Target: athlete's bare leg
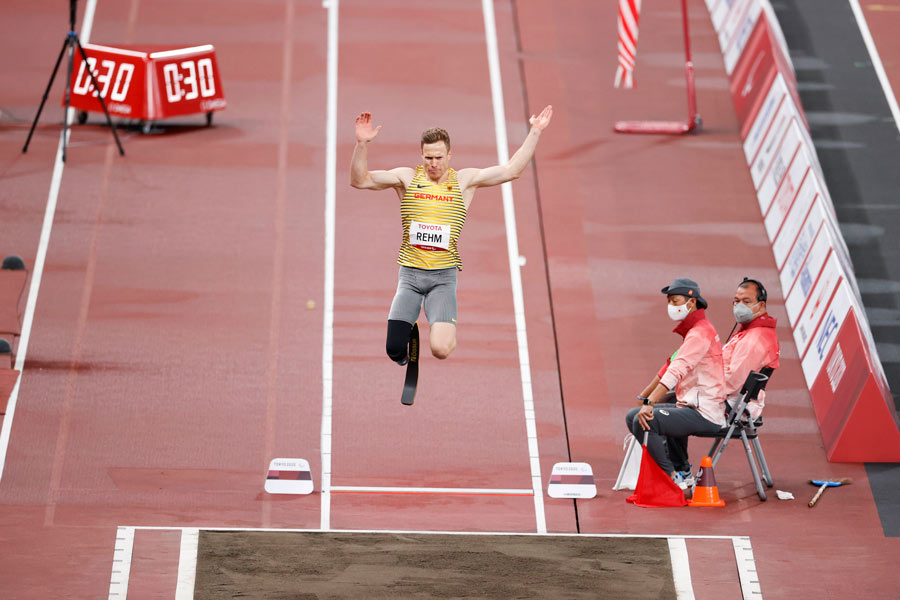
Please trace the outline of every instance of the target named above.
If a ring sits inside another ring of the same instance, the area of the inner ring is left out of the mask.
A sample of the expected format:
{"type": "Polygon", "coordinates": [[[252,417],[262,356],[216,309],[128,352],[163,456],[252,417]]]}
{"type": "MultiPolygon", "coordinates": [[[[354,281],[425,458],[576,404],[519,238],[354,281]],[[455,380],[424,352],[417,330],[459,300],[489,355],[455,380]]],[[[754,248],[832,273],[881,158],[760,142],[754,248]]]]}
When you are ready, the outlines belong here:
{"type": "Polygon", "coordinates": [[[447,359],[456,347],[456,325],[452,323],[438,322],[430,325],[430,345],[433,356],[439,359],[447,359]]]}

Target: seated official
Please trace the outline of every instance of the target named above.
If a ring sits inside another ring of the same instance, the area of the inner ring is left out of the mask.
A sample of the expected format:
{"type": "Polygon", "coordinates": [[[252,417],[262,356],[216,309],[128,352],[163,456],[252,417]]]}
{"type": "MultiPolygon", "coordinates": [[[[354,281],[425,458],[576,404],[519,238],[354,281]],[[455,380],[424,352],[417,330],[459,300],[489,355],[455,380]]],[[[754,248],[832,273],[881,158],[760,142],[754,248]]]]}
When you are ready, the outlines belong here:
{"type": "MultiPolygon", "coordinates": [[[[765,287],[757,280],[744,278],[736,290],[733,301],[734,319],[740,327],[728,340],[723,348],[723,361],[725,381],[725,391],[729,404],[733,406],[744,382],[751,370],[759,372],[764,368],[778,369],[780,350],[776,332],[777,320],[766,313],[767,293],[765,287]]],[[[756,401],[749,403],[748,408],[751,418],[755,420],[761,415],[764,405],[765,391],[763,390],[756,401]]]]}
{"type": "MultiPolygon", "coordinates": [[[[626,425],[639,442],[643,442],[644,432],[649,432],[647,450],[656,463],[681,486],[685,488],[684,475],[674,465],[667,449],[666,438],[686,440],[689,435],[715,432],[725,425],[725,400],[722,349],[719,337],[710,321],[705,316],[706,301],[702,298],[698,284],[689,278],[678,278],[661,290],[667,297],[669,318],[680,323],[673,331],[685,338],[662,375],[656,376],[637,398],[641,404],[627,413],[626,425]],[[659,403],[671,388],[675,390],[676,401],[673,405],[659,403]]],[[[686,444],[684,449],[686,461],[686,444]]]]}

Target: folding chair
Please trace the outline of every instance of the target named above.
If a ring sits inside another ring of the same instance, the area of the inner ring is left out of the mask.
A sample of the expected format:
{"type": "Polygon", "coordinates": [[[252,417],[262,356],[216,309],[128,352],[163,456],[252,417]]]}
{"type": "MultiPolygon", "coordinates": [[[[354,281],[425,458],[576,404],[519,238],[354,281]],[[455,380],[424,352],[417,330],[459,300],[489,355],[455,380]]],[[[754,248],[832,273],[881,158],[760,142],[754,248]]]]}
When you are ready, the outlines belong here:
{"type": "Polygon", "coordinates": [[[762,417],[751,419],[748,409],[748,404],[757,400],[759,393],[765,388],[773,369],[766,367],[759,372],[751,371],[743,384],[737,403],[729,410],[726,402],[727,424],[717,432],[705,434],[695,434],[696,437],[714,438],[713,444],[708,454],[712,459],[713,468],[727,446],[728,442],[736,433],[740,435],[760,500],[764,502],[767,498],[760,475],[760,470],[768,487],[773,487],[774,483],[758,438],[758,428],[762,426],[762,417]]]}

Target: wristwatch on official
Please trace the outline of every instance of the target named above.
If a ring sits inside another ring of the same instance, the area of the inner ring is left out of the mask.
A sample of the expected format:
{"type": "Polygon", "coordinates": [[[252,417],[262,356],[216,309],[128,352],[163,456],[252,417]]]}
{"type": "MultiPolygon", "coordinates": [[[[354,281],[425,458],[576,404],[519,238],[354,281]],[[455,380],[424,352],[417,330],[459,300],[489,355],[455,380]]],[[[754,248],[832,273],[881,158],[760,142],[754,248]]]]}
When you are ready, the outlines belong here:
{"type": "Polygon", "coordinates": [[[643,405],[647,406],[651,405],[651,400],[647,397],[638,396],[637,398],[642,401],[643,405]]]}

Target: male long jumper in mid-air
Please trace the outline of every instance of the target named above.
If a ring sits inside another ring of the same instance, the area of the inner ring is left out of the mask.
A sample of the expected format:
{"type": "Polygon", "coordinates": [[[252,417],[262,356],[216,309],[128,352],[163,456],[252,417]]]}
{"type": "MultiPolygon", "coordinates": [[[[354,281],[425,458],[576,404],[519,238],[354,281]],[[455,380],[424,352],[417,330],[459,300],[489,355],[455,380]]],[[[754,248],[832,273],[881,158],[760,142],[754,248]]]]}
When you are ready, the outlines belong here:
{"type": "Polygon", "coordinates": [[[410,405],[414,397],[418,357],[418,334],[417,319],[424,303],[425,314],[431,326],[429,342],[432,353],[437,359],[446,359],[456,346],[457,302],[457,272],[462,266],[457,244],[470,205],[478,188],[498,185],[518,178],[532,159],[539,137],[552,118],[552,106],[546,106],[538,116],[530,116],[530,130],[522,145],[505,164],[484,168],[467,168],[457,171],[449,167],[452,152],[447,131],[434,127],[423,132],[420,143],[423,164],[414,168],[400,167],[388,170],[368,170],[367,157],[368,146],[377,136],[381,126],[373,128],[371,113],[360,113],[355,122],[357,143],[354,148],[350,171],[350,183],[355,188],[373,190],[394,188],[400,200],[402,235],[398,260],[399,268],[398,287],[389,312],[386,347],[388,356],[400,365],[409,364],[402,402],[410,405]]]}

